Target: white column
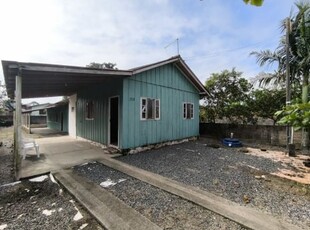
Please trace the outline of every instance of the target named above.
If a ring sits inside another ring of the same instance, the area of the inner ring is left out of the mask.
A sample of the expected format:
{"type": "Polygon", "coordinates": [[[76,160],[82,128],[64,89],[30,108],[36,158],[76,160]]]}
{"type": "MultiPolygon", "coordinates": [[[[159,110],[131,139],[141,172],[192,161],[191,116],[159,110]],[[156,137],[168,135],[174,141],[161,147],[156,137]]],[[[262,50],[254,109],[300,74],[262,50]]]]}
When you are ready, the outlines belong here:
{"type": "Polygon", "coordinates": [[[14,123],[15,131],[15,141],[14,139],[15,145],[14,157],[15,159],[15,179],[19,180],[19,175],[21,162],[21,158],[20,154],[21,148],[21,138],[22,132],[21,128],[22,118],[21,119],[22,113],[21,101],[22,89],[22,79],[20,75],[20,74],[16,76],[15,98],[15,125],[14,123]]]}
{"type": "Polygon", "coordinates": [[[69,96],[68,116],[69,122],[68,120],[69,126],[69,136],[76,138],[76,110],[77,94],[76,94],[69,96]]]}

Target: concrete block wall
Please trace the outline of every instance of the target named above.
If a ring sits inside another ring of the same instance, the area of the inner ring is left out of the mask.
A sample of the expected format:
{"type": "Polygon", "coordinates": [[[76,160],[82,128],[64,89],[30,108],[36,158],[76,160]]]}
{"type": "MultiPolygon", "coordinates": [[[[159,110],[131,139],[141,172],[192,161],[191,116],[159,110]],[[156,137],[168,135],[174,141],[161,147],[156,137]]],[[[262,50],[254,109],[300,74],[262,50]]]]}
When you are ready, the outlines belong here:
{"type": "MultiPolygon", "coordinates": [[[[255,125],[251,125],[229,124],[207,123],[200,123],[200,135],[205,136],[217,138],[221,138],[230,137],[230,133],[234,133],[234,137],[244,141],[245,142],[249,143],[264,144],[278,146],[286,146],[286,126],[255,125]]],[[[299,149],[301,145],[301,131],[296,131],[298,132],[294,132],[294,142],[299,149]]]]}

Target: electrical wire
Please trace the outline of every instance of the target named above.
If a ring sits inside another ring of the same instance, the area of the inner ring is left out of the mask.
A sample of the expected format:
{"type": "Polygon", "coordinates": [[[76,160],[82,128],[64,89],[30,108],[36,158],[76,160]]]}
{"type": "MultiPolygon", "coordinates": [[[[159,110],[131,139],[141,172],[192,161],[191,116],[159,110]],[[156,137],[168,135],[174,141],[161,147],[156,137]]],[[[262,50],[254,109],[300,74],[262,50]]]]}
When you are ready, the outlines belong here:
{"type": "Polygon", "coordinates": [[[219,56],[224,53],[231,52],[244,49],[253,47],[257,47],[257,46],[262,44],[265,45],[270,44],[275,41],[275,39],[267,42],[266,41],[250,44],[243,46],[230,49],[226,49],[214,52],[211,52],[205,55],[200,55],[188,57],[186,57],[182,58],[186,61],[191,61],[195,59],[203,59],[213,57],[219,56]]]}

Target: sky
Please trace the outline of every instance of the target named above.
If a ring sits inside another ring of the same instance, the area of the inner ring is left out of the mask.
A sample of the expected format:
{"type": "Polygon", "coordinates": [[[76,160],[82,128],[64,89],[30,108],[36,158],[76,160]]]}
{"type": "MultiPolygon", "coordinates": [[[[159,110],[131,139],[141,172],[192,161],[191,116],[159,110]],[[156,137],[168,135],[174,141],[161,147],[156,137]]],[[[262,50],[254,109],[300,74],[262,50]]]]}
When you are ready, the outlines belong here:
{"type": "MultiPolygon", "coordinates": [[[[203,84],[211,73],[217,73],[234,67],[239,71],[243,72],[243,77],[250,79],[256,76],[259,72],[272,71],[274,67],[259,67],[254,56],[249,56],[249,52],[276,48],[281,34],[280,24],[281,20],[289,16],[295,1],[291,0],[265,0],[262,8],[244,4],[242,0],[112,0],[26,0],[8,0],[0,2],[0,60],[10,60],[24,62],[32,62],[84,66],[92,62],[109,62],[116,63],[118,69],[127,69],[167,59],[178,54],[176,38],[179,42],[179,53],[203,84]]],[[[54,103],[62,98],[35,99],[40,103],[49,102],[54,103]]],[[[0,70],[0,82],[5,82],[1,65],[0,70]]],[[[26,99],[24,103],[34,100],[26,99]]]]}

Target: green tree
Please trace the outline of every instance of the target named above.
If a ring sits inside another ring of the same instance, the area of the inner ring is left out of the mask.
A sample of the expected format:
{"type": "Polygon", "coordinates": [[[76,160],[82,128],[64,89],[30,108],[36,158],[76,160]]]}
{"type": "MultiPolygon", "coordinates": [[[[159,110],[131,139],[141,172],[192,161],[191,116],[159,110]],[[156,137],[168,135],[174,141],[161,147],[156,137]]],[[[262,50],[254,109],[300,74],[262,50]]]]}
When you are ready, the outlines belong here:
{"type": "Polygon", "coordinates": [[[6,104],[8,100],[8,99],[5,86],[0,80],[0,114],[4,113],[6,110],[6,104]]]}
{"type": "Polygon", "coordinates": [[[299,10],[297,14],[292,20],[292,30],[290,36],[290,45],[292,56],[293,61],[296,63],[293,67],[296,75],[301,76],[302,80],[302,102],[307,104],[309,95],[308,94],[309,89],[310,63],[310,1],[301,1],[295,4],[299,10]]]}
{"type": "MultiPolygon", "coordinates": [[[[291,82],[295,88],[298,87],[302,89],[302,104],[307,104],[309,99],[309,93],[310,49],[310,1],[300,1],[295,4],[298,10],[297,14],[291,16],[291,28],[289,28],[289,55],[286,55],[285,51],[286,47],[285,37],[282,35],[278,48],[273,52],[268,50],[257,52],[253,52],[250,54],[256,55],[257,61],[261,66],[267,64],[278,63],[278,69],[276,73],[270,75],[266,78],[260,81],[266,84],[271,83],[278,84],[284,81],[286,72],[286,60],[289,59],[290,69],[290,78],[291,82]]],[[[308,146],[308,133],[304,128],[302,140],[304,147],[308,146]]],[[[283,31],[287,30],[285,20],[283,20],[282,25],[283,31]]],[[[300,104],[296,104],[297,108],[300,104]]]]}
{"type": "Polygon", "coordinates": [[[260,6],[262,5],[264,0],[243,0],[246,4],[250,3],[251,5],[260,6]]]}
{"type": "Polygon", "coordinates": [[[278,118],[275,114],[278,111],[283,108],[283,106],[285,103],[286,97],[286,93],[284,89],[257,89],[252,91],[250,95],[250,99],[248,101],[248,106],[250,110],[252,113],[253,117],[257,118],[259,117],[264,118],[271,119],[275,122],[273,123],[275,124],[278,118]]]}
{"type": "Polygon", "coordinates": [[[295,130],[306,129],[308,132],[310,129],[310,103],[298,103],[291,105],[286,107],[286,108],[275,113],[279,120],[278,124],[284,124],[292,126],[295,130]]]}
{"type": "Polygon", "coordinates": [[[89,64],[85,66],[89,68],[100,69],[116,69],[114,70],[118,69],[116,67],[116,63],[107,62],[101,63],[92,62],[89,64]]]}
{"type": "MultiPolygon", "coordinates": [[[[291,82],[294,86],[302,88],[302,99],[305,104],[308,100],[309,75],[310,65],[310,2],[305,1],[301,1],[295,4],[298,9],[298,13],[292,16],[291,17],[291,31],[289,37],[289,45],[290,49],[289,56],[286,55],[286,42],[284,34],[281,38],[279,45],[275,51],[265,50],[257,52],[252,52],[251,55],[255,55],[257,59],[257,63],[261,66],[266,65],[277,64],[278,68],[276,72],[272,74],[266,74],[266,77],[260,79],[260,84],[264,85],[273,84],[277,85],[285,82],[286,68],[286,59],[289,58],[291,82]]],[[[286,24],[284,19],[282,22],[282,28],[284,32],[286,29],[286,24]]]]}
{"type": "Polygon", "coordinates": [[[215,122],[215,119],[219,119],[226,118],[230,120],[230,122],[239,122],[237,121],[247,122],[251,115],[247,106],[248,94],[251,88],[251,84],[244,78],[241,77],[242,73],[237,71],[233,68],[231,71],[225,70],[220,73],[212,73],[210,78],[205,82],[205,86],[209,93],[211,94],[206,98],[204,111],[201,113],[204,113],[208,122],[215,122]]]}

